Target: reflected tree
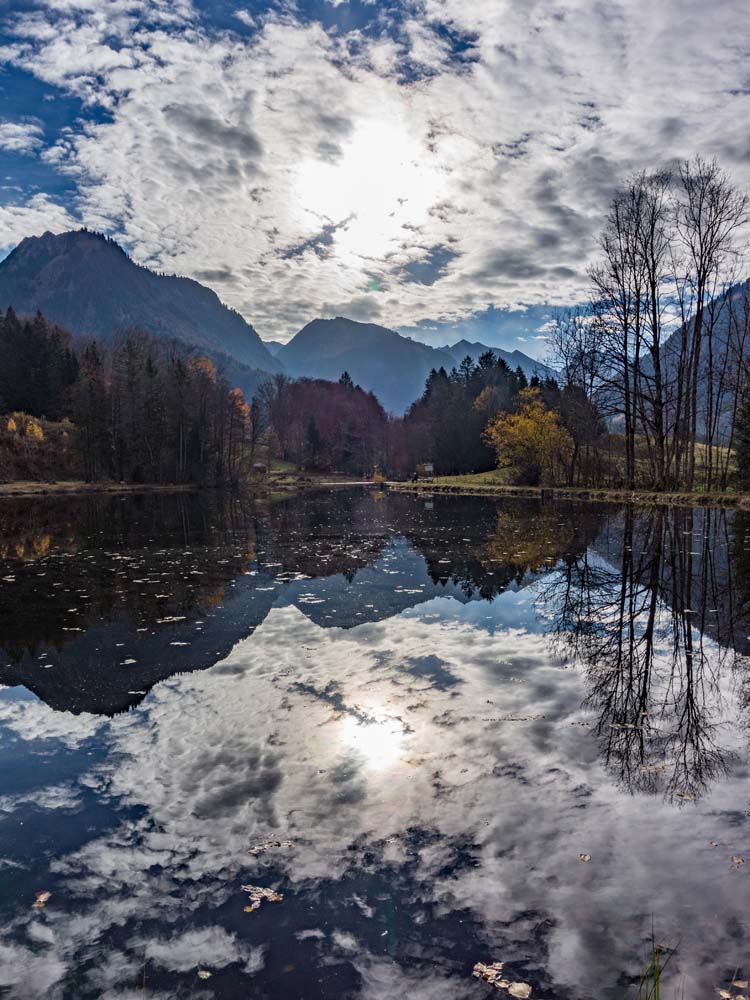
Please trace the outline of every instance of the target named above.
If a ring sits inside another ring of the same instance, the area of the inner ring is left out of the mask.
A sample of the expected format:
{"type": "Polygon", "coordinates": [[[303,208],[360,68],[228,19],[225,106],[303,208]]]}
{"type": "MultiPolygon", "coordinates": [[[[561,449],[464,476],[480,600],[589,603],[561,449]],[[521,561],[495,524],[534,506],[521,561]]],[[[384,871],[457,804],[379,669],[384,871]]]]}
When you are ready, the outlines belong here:
{"type": "Polygon", "coordinates": [[[722,681],[735,666],[736,604],[734,600],[728,513],[722,510],[638,510],[629,506],[610,519],[596,543],[583,554],[573,556],[543,582],[540,601],[552,619],[552,630],[559,652],[584,666],[588,683],[586,706],[597,715],[596,732],[604,762],[632,792],[659,793],[671,802],[698,799],[727,768],[733,751],[722,744],[722,722],[727,711],[722,681]]]}

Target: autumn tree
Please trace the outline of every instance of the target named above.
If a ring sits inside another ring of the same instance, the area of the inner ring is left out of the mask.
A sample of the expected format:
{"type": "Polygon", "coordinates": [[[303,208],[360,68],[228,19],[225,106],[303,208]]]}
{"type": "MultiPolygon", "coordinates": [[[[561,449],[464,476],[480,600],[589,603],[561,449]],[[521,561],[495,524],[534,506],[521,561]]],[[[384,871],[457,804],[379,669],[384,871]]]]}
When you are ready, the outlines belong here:
{"type": "Polygon", "coordinates": [[[545,406],[540,388],[525,388],[519,394],[519,407],[517,412],[499,415],[491,421],[484,433],[485,442],[494,449],[499,467],[511,469],[517,483],[535,485],[541,482],[552,483],[567,475],[570,459],[574,446],[570,434],[561,426],[558,414],[545,406]]]}

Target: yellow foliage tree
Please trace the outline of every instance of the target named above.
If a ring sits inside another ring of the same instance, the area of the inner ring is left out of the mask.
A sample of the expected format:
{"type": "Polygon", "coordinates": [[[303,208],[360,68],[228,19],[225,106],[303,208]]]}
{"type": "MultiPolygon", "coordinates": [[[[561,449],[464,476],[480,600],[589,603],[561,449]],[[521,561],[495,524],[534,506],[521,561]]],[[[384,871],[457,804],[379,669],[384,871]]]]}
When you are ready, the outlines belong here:
{"type": "Polygon", "coordinates": [[[27,437],[39,442],[44,441],[44,433],[41,424],[33,418],[31,418],[27,421],[25,433],[27,437]]]}
{"type": "Polygon", "coordinates": [[[516,482],[525,484],[553,483],[567,476],[567,467],[573,451],[573,442],[571,436],[559,423],[558,413],[545,407],[539,388],[526,388],[519,393],[519,408],[517,412],[501,414],[490,421],[484,432],[484,440],[496,453],[499,466],[514,469],[516,482]]]}

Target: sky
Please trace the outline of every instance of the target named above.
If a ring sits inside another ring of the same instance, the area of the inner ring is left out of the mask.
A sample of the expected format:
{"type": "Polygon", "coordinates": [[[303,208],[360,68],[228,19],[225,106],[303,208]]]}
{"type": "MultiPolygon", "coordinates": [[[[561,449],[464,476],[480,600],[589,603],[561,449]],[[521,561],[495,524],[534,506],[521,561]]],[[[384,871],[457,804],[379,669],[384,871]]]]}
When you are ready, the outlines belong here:
{"type": "Polygon", "coordinates": [[[210,286],[266,339],[287,340],[316,316],[343,315],[388,326],[438,346],[463,337],[544,357],[546,326],[557,309],[587,299],[587,275],[608,202],[619,184],[634,170],[670,167],[697,153],[717,159],[739,185],[750,188],[750,45],[746,0],[566,0],[280,0],[271,3],[192,0],[0,0],[0,258],[26,236],[86,226],[113,235],[140,264],[192,277],[210,286]]]}

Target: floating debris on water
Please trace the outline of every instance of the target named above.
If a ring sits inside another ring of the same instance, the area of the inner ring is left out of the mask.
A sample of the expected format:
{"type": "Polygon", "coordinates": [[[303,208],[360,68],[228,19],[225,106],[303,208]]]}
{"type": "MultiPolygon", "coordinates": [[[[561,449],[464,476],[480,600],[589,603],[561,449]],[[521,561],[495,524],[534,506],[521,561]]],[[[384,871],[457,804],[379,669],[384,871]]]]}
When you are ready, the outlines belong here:
{"type": "Polygon", "coordinates": [[[502,977],[503,963],[499,962],[487,964],[478,961],[473,968],[473,975],[489,983],[498,989],[507,991],[509,995],[517,1000],[527,1000],[531,995],[531,985],[520,982],[514,982],[502,977]]]}
{"type": "Polygon", "coordinates": [[[503,962],[498,962],[487,964],[478,961],[474,966],[473,971],[474,976],[500,988],[507,988],[511,983],[506,983],[502,976],[503,962]]]}
{"type": "Polygon", "coordinates": [[[252,856],[256,857],[264,853],[273,848],[283,848],[290,849],[294,847],[294,842],[287,840],[283,841],[273,840],[267,840],[248,849],[247,853],[252,856]]]}
{"type": "Polygon", "coordinates": [[[244,908],[245,912],[252,912],[260,908],[262,901],[273,902],[283,901],[283,894],[278,893],[273,890],[253,885],[242,885],[241,890],[249,894],[252,903],[244,908]]]}
{"type": "Polygon", "coordinates": [[[518,982],[512,982],[508,988],[509,995],[520,1000],[525,1000],[531,996],[531,988],[529,984],[518,982]]]}
{"type": "Polygon", "coordinates": [[[43,908],[51,896],[51,891],[37,891],[35,894],[35,901],[32,905],[33,907],[38,909],[43,908]]]}

